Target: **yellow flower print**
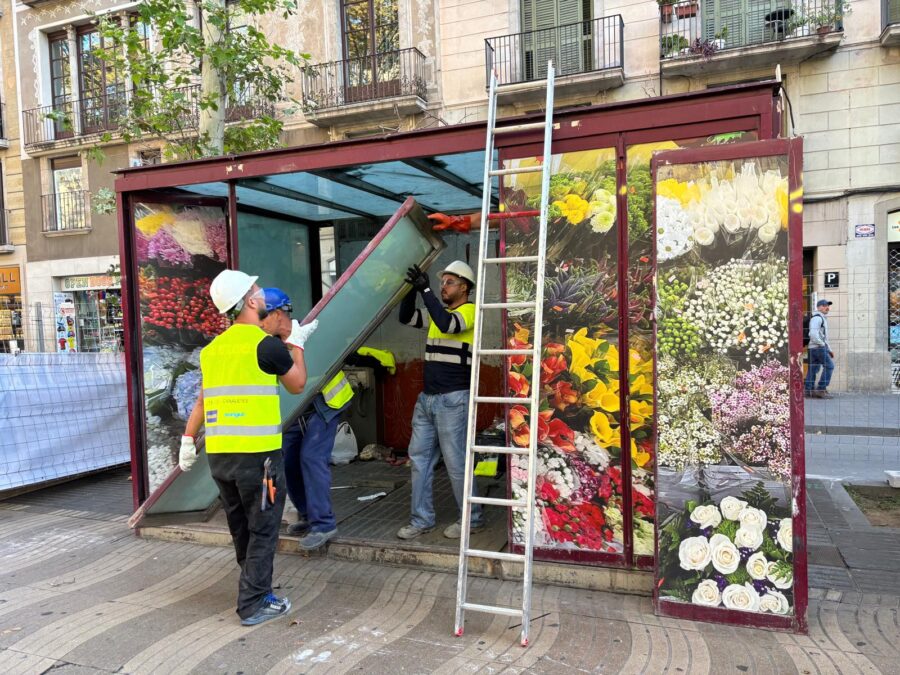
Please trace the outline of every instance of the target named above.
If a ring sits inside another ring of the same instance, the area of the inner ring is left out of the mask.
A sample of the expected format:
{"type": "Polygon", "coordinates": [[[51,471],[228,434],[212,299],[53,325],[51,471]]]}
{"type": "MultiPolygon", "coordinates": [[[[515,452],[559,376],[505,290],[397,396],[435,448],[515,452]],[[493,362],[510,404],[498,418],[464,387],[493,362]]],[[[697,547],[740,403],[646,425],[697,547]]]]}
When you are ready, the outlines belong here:
{"type": "Polygon", "coordinates": [[[630,386],[630,392],[635,395],[642,396],[652,396],[653,392],[653,385],[651,380],[642,374],[634,378],[630,386]]]}
{"type": "Polygon", "coordinates": [[[597,443],[603,447],[608,448],[612,446],[618,447],[619,440],[618,431],[616,427],[611,426],[608,415],[602,412],[595,412],[590,421],[591,430],[597,443]]]}
{"type": "Polygon", "coordinates": [[[650,453],[644,451],[638,448],[634,439],[631,439],[631,457],[638,467],[642,467],[646,465],[651,456],[650,453]]]}
{"type": "Polygon", "coordinates": [[[692,181],[688,182],[681,182],[671,178],[657,183],[657,195],[679,201],[683,207],[692,202],[701,200],[701,191],[699,185],[692,181]]]}
{"type": "Polygon", "coordinates": [[[530,336],[530,328],[524,327],[517,323],[515,323],[514,326],[516,330],[515,331],[514,336],[517,341],[524,344],[528,344],[530,336]]]}
{"type": "Polygon", "coordinates": [[[643,373],[652,373],[653,369],[653,362],[652,358],[648,358],[645,360],[637,350],[631,349],[629,353],[630,363],[630,373],[633,375],[643,373]]]}
{"type": "Polygon", "coordinates": [[[786,187],[779,186],[775,191],[775,197],[778,208],[782,229],[788,229],[788,193],[786,187]]]}
{"type": "Polygon", "coordinates": [[[578,377],[583,382],[596,378],[596,375],[587,369],[599,360],[594,354],[603,341],[592,339],[587,337],[587,328],[582,328],[573,336],[568,339],[568,346],[572,356],[569,368],[570,372],[578,377]]]}
{"type": "Polygon", "coordinates": [[[561,213],[571,224],[576,225],[580,223],[586,219],[590,210],[590,206],[588,202],[576,194],[568,194],[562,200],[554,201],[553,205],[557,207],[561,213]]]}
{"type": "Polygon", "coordinates": [[[605,358],[608,364],[610,370],[616,372],[619,370],[619,353],[617,347],[614,345],[610,344],[607,352],[605,358]]]}
{"type": "Polygon", "coordinates": [[[162,227],[169,225],[175,222],[175,215],[166,211],[159,211],[148,215],[141,218],[136,221],[136,226],[145,236],[150,237],[154,236],[162,227]]]}
{"type": "Polygon", "coordinates": [[[640,401],[632,399],[630,402],[630,419],[632,426],[636,428],[645,424],[647,418],[653,414],[653,406],[651,402],[640,401]]]}
{"type": "Polygon", "coordinates": [[[598,381],[591,391],[583,395],[582,399],[585,404],[594,409],[602,409],[609,412],[616,412],[620,410],[619,396],[613,388],[609,387],[602,381],[598,381]]]}

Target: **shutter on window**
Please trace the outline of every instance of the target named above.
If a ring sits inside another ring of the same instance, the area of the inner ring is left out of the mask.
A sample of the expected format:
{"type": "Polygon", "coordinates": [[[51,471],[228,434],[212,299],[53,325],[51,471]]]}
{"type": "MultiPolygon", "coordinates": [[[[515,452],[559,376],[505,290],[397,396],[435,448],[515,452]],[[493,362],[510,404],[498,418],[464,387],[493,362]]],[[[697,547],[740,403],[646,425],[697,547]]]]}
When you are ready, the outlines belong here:
{"type": "Polygon", "coordinates": [[[746,31],[748,21],[747,16],[747,3],[755,0],[703,0],[702,6],[703,32],[702,39],[710,41],[714,40],[716,34],[721,34],[723,28],[727,27],[726,46],[730,48],[742,46],[748,44],[748,38],[746,31]]]}
{"type": "Polygon", "coordinates": [[[557,67],[559,75],[566,75],[578,73],[583,71],[583,36],[583,32],[590,32],[589,27],[581,23],[583,18],[582,14],[583,0],[558,0],[558,24],[559,54],[557,67]],[[587,27],[587,31],[582,30],[587,27]]]}
{"type": "Polygon", "coordinates": [[[524,43],[526,67],[526,79],[545,79],[547,61],[551,59],[557,60],[557,37],[555,28],[557,25],[556,0],[522,0],[522,21],[523,31],[531,33],[525,36],[524,43]]]}

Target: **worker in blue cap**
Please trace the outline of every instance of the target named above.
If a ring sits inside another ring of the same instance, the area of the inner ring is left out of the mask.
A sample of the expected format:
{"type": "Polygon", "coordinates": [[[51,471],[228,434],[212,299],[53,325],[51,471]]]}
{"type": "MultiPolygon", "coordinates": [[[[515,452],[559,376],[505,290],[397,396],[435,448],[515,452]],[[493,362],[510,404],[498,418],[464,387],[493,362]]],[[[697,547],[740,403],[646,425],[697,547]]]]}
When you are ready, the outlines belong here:
{"type": "MultiPolygon", "coordinates": [[[[300,536],[299,545],[301,550],[316,550],[337,534],[336,519],[332,508],[330,459],[342,412],[348,407],[354,392],[341,370],[322,389],[312,403],[290,427],[284,431],[282,446],[288,496],[298,512],[298,521],[288,526],[288,535],[300,536]]],[[[277,288],[264,288],[267,316],[262,322],[263,331],[281,337],[290,333],[292,305],[288,294],[277,288]]]]}

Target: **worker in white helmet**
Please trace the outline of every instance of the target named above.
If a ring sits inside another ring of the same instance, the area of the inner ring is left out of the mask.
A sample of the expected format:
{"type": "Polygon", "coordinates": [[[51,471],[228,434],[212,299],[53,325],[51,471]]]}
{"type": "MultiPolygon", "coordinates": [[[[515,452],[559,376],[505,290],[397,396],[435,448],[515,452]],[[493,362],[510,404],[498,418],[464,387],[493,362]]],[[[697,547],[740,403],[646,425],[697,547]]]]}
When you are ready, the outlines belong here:
{"type": "Polygon", "coordinates": [[[257,277],[233,270],[223,270],[211,283],[210,294],[220,313],[229,315],[234,323],[201,351],[202,389],[188,420],[181,444],[179,466],[182,471],[189,471],[197,458],[195,439],[201,426],[205,424],[205,445],[211,474],[218,487],[240,569],[237,611],[243,625],[255,625],[288,613],[290,606],[289,598],[277,598],[272,592],[273,564],[286,493],[282,454],[281,420],[278,381],[292,394],[300,394],[306,383],[306,369],[303,354],[304,343],[316,327],[315,322],[301,327],[295,319],[290,334],[283,340],[266,334],[260,326],[267,313],[263,291],[256,283],[257,277]]]}
{"type": "MultiPolygon", "coordinates": [[[[410,326],[429,329],[426,344],[424,376],[424,390],[417,399],[412,422],[412,435],[409,446],[411,469],[412,495],[410,523],[399,530],[397,536],[402,539],[412,539],[435,528],[435,517],[432,488],[434,471],[439,458],[437,449],[439,445],[460,512],[463,504],[467,423],[474,334],[475,306],[468,298],[475,285],[475,276],[470,266],[462,261],[454,261],[441,272],[440,301],[431,290],[428,276],[416,266],[409,268],[406,281],[422,296],[427,314],[416,307],[416,295],[408,292],[401,303],[400,321],[410,326]]],[[[483,529],[483,515],[480,505],[472,505],[470,531],[483,529]]],[[[461,526],[458,520],[444,529],[443,535],[448,538],[460,538],[461,526]]]]}

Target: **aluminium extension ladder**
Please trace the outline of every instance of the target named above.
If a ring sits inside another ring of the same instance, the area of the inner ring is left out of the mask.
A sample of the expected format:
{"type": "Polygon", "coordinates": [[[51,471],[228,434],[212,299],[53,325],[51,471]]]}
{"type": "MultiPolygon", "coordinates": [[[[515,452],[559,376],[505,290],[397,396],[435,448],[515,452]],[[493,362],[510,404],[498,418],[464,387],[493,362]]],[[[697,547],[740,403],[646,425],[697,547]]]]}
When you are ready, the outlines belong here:
{"type": "Polygon", "coordinates": [[[545,122],[496,127],[497,94],[498,81],[496,71],[491,73],[485,157],[484,182],[476,290],[477,297],[472,360],[473,364],[467,425],[466,453],[455,625],[455,636],[462,636],[466,609],[521,618],[521,645],[528,646],[531,603],[538,417],[546,245],[551,157],[551,138],[553,126],[554,80],[555,71],[551,60],[547,69],[545,122]],[[487,258],[492,177],[537,172],[542,173],[538,249],[536,255],[487,258]],[[485,605],[467,602],[468,561],[471,557],[523,563],[522,608],[485,605]],[[525,510],[524,552],[520,554],[470,549],[471,504],[501,506],[525,510]],[[524,500],[514,499],[479,497],[472,495],[473,472],[476,453],[528,456],[527,493],[524,500]],[[527,403],[531,404],[528,447],[497,447],[476,445],[477,404],[484,403],[513,405],[527,403]],[[480,359],[485,356],[524,356],[532,360],[530,398],[479,396],[480,359]],[[485,311],[515,308],[533,309],[534,323],[531,349],[482,349],[483,324],[482,316],[485,311]],[[531,301],[485,303],[486,265],[536,264],[535,300],[531,301]],[[495,134],[539,130],[544,132],[543,160],[540,166],[492,170],[495,134]]]}

